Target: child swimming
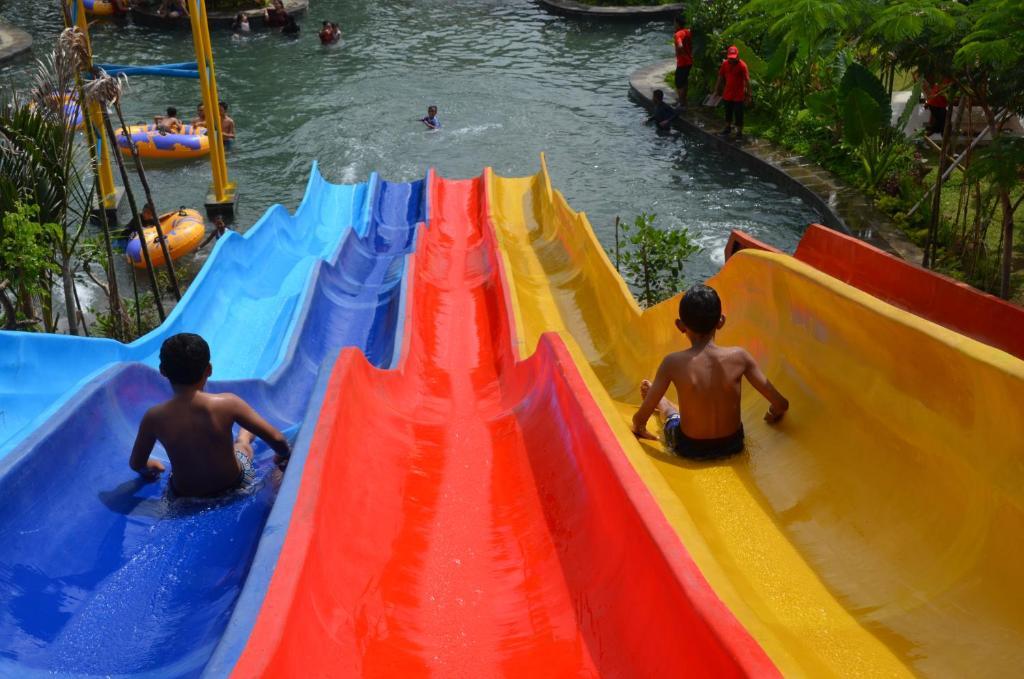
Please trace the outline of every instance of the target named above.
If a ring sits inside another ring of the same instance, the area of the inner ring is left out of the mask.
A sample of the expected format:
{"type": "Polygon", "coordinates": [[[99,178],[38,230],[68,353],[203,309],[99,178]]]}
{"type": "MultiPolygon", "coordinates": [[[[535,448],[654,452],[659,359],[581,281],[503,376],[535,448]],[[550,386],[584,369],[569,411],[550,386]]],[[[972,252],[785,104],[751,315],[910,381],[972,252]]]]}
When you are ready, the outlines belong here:
{"type": "Polygon", "coordinates": [[[283,434],[265,420],[242,399],[232,393],[210,394],[203,391],[212,371],[209,346],[198,334],[180,333],[165,340],[160,351],[160,371],[170,382],[174,392],[171,399],[149,409],[142,418],[129,462],[131,468],[145,478],[154,480],[166,469],[159,460],[149,459],[156,440],[162,444],[170,458],[173,473],[168,484],[177,496],[210,497],[253,483],[254,477],[252,442],[257,435],[275,451],[277,463],[282,464],[290,457],[290,447],[283,434]],[[237,438],[232,440],[232,430],[235,423],[242,427],[237,438]]]}
{"type": "Polygon", "coordinates": [[[441,124],[437,116],[437,107],[433,105],[428,107],[427,115],[419,120],[432,130],[436,130],[441,128],[441,124]]]}
{"type": "Polygon", "coordinates": [[[717,291],[705,285],[694,285],[686,291],[679,305],[679,317],[675,325],[690,340],[691,348],[667,355],[659,366],[653,382],[643,381],[640,388],[644,401],[633,418],[633,432],[639,438],[658,440],[645,429],[650,416],[657,410],[663,415],[666,444],[678,454],[693,459],[717,459],[738,453],[744,449],[744,432],[739,404],[743,377],[770,402],[770,406],[764,418],[769,423],[779,422],[789,408],[789,402],[769,381],[751,355],[741,347],[720,347],[714,343],[715,334],[726,322],[717,291]],[[671,384],[675,386],[680,399],[678,407],[663,397],[671,384]]]}

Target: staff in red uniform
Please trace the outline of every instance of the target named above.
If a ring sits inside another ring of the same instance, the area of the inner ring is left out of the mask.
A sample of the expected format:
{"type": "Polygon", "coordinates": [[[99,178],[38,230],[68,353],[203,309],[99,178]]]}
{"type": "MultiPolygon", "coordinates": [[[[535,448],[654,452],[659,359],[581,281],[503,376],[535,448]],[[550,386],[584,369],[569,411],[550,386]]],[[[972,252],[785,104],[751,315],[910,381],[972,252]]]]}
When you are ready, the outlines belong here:
{"type": "Polygon", "coordinates": [[[952,83],[951,79],[947,77],[938,82],[933,83],[926,80],[924,88],[927,96],[926,106],[930,114],[926,130],[927,135],[940,134],[944,133],[948,104],[947,94],[952,83]]]}
{"type": "Polygon", "coordinates": [[[728,48],[726,57],[720,68],[715,90],[716,94],[721,96],[725,106],[726,126],[721,134],[726,137],[731,133],[734,119],[737,131],[736,140],[740,142],[743,138],[744,107],[751,97],[751,87],[748,67],[743,60],[739,59],[739,50],[735,45],[728,48]]]}
{"type": "Polygon", "coordinates": [[[675,20],[675,26],[674,41],[676,61],[675,80],[675,86],[679,108],[685,108],[687,104],[688,82],[693,63],[692,52],[692,31],[686,27],[685,15],[679,14],[675,20]]]}

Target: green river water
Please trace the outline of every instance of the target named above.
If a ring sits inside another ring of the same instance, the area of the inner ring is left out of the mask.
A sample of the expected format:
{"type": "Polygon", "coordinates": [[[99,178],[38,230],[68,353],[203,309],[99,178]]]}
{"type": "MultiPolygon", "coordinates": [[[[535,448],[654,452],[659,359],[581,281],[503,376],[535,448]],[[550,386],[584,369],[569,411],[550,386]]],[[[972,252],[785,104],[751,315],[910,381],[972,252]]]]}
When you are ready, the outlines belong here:
{"type": "MultiPolygon", "coordinates": [[[[575,21],[551,16],[528,0],[312,0],[298,40],[267,32],[241,38],[223,30],[212,33],[219,89],[239,127],[238,141],[228,155],[229,173],[239,186],[240,203],[235,226],[244,232],[276,201],[294,209],[302,196],[312,160],[319,160],[324,175],[334,182],[364,181],[373,170],[394,181],[422,177],[431,165],[446,177],[473,177],[489,164],[500,174],[523,175],[537,171],[541,152],[546,152],[554,183],[574,208],[587,211],[603,243],[612,244],[614,216],[631,219],[642,211],[655,212],[661,225],[688,228],[703,248],[686,270],[693,280],[713,274],[722,263],[722,249],[731,228],[741,228],[783,248],[793,249],[806,224],[818,218],[809,206],[684,136],[660,136],[644,124],[645,111],[627,98],[629,72],[672,54],[668,23],[625,25],[575,21]],[[342,26],[343,42],[321,47],[314,33],[325,18],[342,26]],[[429,134],[418,121],[429,103],[437,103],[444,130],[429,134]]],[[[92,30],[96,61],[143,65],[194,60],[190,34],[155,31],[128,23],[98,22],[92,30]]],[[[130,122],[139,122],[175,104],[183,118],[191,117],[200,98],[196,80],[132,77],[125,107],[130,122]]],[[[211,178],[206,161],[147,164],[159,209],[201,205],[211,178]]],[[[49,46],[61,27],[56,3],[19,0],[4,4],[1,16],[33,34],[37,54],[49,46]]],[[[31,67],[30,59],[0,66],[0,80],[24,84],[31,67]]]]}

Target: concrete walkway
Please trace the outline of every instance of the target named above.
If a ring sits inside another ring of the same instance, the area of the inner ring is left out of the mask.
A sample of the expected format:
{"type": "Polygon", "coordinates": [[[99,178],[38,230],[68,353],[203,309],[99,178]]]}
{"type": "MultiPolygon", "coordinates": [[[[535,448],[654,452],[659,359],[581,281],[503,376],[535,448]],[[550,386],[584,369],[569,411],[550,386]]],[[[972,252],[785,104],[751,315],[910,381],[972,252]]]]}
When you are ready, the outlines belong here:
{"type": "MultiPolygon", "coordinates": [[[[720,110],[695,108],[687,110],[678,120],[677,126],[688,134],[701,140],[721,154],[733,157],[760,176],[778,184],[786,191],[805,200],[819,211],[824,225],[851,234],[903,259],[920,264],[924,252],[909,240],[889,218],[875,208],[869,199],[828,171],[806,158],[761,139],[749,138],[740,144],[717,134],[725,124],[720,110]]],[[[653,89],[663,89],[667,104],[676,105],[676,96],[664,79],[675,67],[673,60],[665,60],[634,72],[630,77],[630,95],[649,110],[652,106],[653,89]]]]}
{"type": "Polygon", "coordinates": [[[32,39],[30,35],[24,31],[10,24],[0,22],[0,63],[10,60],[29,51],[32,44],[32,39]]]}
{"type": "MultiPolygon", "coordinates": [[[[986,129],[987,125],[983,110],[979,107],[972,107],[971,111],[964,110],[962,117],[958,105],[953,112],[953,122],[960,120],[960,135],[954,135],[953,142],[961,147],[972,142],[974,137],[986,129]]],[[[904,129],[904,134],[911,139],[920,137],[929,120],[929,113],[923,104],[916,103],[904,129]]],[[[892,116],[891,125],[896,126],[901,115],[913,92],[905,91],[893,91],[891,99],[892,116]]],[[[1024,135],[1024,127],[1019,116],[1012,116],[1002,128],[1004,132],[1017,136],[1024,135]]],[[[991,140],[991,134],[986,132],[980,143],[985,144],[991,140]]],[[[939,141],[942,135],[933,135],[933,140],[939,141]]]]}

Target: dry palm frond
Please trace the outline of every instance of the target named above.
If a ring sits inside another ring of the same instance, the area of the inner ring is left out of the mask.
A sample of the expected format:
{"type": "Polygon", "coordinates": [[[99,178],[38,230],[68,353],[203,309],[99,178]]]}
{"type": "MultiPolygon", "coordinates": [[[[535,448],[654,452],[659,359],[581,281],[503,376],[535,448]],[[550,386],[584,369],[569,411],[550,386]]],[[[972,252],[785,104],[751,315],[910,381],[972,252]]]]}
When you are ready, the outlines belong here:
{"type": "Polygon", "coordinates": [[[112,76],[100,68],[94,68],[94,78],[83,85],[87,102],[96,102],[104,106],[110,105],[118,101],[123,93],[128,87],[128,79],[123,74],[119,76],[112,76]]]}

